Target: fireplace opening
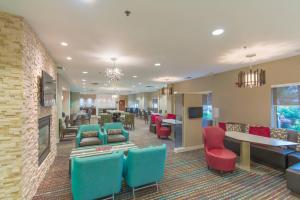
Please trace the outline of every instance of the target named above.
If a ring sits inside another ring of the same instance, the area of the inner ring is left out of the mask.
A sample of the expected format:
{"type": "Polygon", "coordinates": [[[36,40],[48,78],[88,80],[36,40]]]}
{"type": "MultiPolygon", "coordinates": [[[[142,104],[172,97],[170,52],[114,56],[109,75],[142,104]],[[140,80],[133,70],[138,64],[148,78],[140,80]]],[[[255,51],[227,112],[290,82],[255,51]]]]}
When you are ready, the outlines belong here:
{"type": "Polygon", "coordinates": [[[51,117],[50,115],[39,119],[39,129],[38,148],[38,157],[39,165],[42,163],[50,152],[50,131],[51,121],[51,117]]]}

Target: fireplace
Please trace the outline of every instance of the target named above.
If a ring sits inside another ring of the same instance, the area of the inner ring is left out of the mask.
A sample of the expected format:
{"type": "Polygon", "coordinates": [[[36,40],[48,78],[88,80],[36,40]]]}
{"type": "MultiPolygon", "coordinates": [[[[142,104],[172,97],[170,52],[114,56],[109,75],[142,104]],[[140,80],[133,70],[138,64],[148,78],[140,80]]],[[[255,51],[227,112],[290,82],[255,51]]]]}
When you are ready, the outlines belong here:
{"type": "Polygon", "coordinates": [[[38,157],[39,165],[42,163],[50,152],[50,131],[51,121],[51,117],[50,115],[39,119],[39,129],[38,148],[38,157]]]}

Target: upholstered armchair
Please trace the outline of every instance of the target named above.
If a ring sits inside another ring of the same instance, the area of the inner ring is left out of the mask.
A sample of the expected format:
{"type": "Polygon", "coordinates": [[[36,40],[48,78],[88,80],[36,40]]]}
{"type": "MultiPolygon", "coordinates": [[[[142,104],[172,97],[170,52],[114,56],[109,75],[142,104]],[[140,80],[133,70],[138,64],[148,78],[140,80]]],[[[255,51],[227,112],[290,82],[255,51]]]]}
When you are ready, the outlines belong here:
{"type": "Polygon", "coordinates": [[[111,123],[112,121],[112,115],[110,114],[100,114],[100,123],[102,127],[105,123],[111,123]]]}
{"type": "Polygon", "coordinates": [[[124,122],[123,122],[125,127],[131,126],[130,127],[132,130],[134,127],[134,114],[130,113],[125,113],[125,115],[124,122]]]}
{"type": "Polygon", "coordinates": [[[235,170],[236,154],[233,152],[225,148],[224,143],[225,131],[222,129],[218,127],[206,127],[208,128],[204,128],[203,136],[204,144],[204,148],[206,161],[209,169],[211,168],[217,170],[221,171],[221,173],[226,172],[231,172],[235,170]]]}
{"type": "Polygon", "coordinates": [[[143,148],[129,149],[127,156],[128,157],[124,157],[124,177],[128,186],[130,186],[133,190],[133,195],[135,198],[135,191],[139,189],[138,187],[151,184],[156,185],[158,191],[158,182],[163,178],[164,174],[165,163],[166,157],[166,145],[164,144],[160,146],[143,148]]]}
{"type": "Polygon", "coordinates": [[[158,138],[164,137],[168,138],[171,134],[171,128],[169,127],[162,126],[162,119],[159,117],[157,117],[156,120],[155,125],[156,123],[156,133],[158,138]]]}
{"type": "Polygon", "coordinates": [[[94,156],[77,158],[77,157],[72,158],[71,171],[71,187],[73,198],[75,200],[79,200],[96,199],[112,195],[114,199],[114,194],[119,193],[121,189],[123,166],[123,152],[121,151],[119,152],[112,152],[114,153],[98,156],[94,156]]]}
{"type": "Polygon", "coordinates": [[[91,124],[87,125],[80,125],[80,126],[77,133],[76,140],[76,147],[80,147],[93,145],[97,145],[106,144],[106,138],[104,134],[102,133],[98,124],[91,124]]]}
{"type": "Polygon", "coordinates": [[[62,119],[60,117],[59,122],[59,133],[60,139],[63,139],[64,138],[66,134],[72,134],[76,135],[77,131],[78,131],[78,127],[66,127],[62,119]]]}
{"type": "Polygon", "coordinates": [[[103,127],[104,129],[104,134],[106,138],[107,143],[124,142],[129,140],[129,135],[128,131],[125,130],[122,124],[123,123],[117,122],[113,123],[105,123],[103,127]]]}

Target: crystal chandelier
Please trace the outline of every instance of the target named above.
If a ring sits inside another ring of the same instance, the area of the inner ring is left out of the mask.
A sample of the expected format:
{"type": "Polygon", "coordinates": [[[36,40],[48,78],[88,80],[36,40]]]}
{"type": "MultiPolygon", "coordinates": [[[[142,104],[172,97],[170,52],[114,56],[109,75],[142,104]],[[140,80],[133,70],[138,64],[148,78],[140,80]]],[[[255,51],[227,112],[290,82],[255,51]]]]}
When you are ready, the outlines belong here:
{"type": "MultiPolygon", "coordinates": [[[[266,74],[265,70],[261,69],[259,69],[253,70],[253,65],[250,65],[250,69],[248,72],[242,71],[239,72],[238,76],[238,80],[236,84],[239,88],[250,88],[259,87],[265,84],[266,82],[266,74]]],[[[256,54],[249,54],[245,56],[250,59],[256,56],[256,54]]]]}
{"type": "Polygon", "coordinates": [[[109,83],[114,83],[120,81],[121,77],[124,75],[121,70],[122,69],[117,68],[116,65],[116,61],[117,59],[115,58],[111,58],[111,59],[113,63],[113,67],[110,67],[105,70],[106,79],[107,78],[109,83]]]}

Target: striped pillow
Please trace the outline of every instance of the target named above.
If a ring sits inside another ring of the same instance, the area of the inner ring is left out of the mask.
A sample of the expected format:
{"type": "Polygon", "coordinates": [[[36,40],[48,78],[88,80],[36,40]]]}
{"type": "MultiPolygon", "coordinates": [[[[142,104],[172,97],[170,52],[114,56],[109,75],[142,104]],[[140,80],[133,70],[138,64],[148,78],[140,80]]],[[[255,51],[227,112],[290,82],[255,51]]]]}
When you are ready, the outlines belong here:
{"type": "Polygon", "coordinates": [[[98,137],[98,132],[96,131],[84,131],[86,132],[82,132],[81,135],[82,138],[97,137],[98,137]]]}
{"type": "Polygon", "coordinates": [[[107,132],[108,135],[115,135],[123,133],[122,132],[122,130],[120,129],[109,129],[107,132]]]}

